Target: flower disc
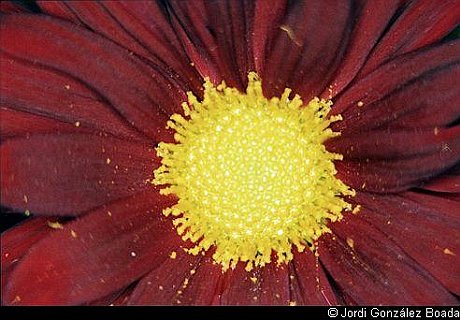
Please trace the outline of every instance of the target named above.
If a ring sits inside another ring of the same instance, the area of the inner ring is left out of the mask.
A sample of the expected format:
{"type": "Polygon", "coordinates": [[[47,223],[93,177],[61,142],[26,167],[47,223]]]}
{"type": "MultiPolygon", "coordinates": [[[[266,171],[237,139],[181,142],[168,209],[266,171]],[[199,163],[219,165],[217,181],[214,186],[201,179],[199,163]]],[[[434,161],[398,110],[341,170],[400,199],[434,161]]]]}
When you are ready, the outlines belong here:
{"type": "Polygon", "coordinates": [[[339,134],[328,128],[331,122],[340,120],[340,116],[326,118],[332,102],[315,98],[305,106],[299,95],[289,100],[291,89],[286,89],[281,98],[268,99],[263,96],[261,82],[255,73],[250,73],[247,93],[242,93],[235,89],[226,87],[224,83],[216,87],[206,80],[203,102],[199,102],[196,97],[189,93],[189,102],[183,104],[185,117],[174,113],[167,125],[175,130],[175,143],[160,143],[157,152],[162,159],[162,166],[155,171],[154,185],[168,185],[162,190],[163,194],[175,194],[179,199],[177,204],[164,210],[164,215],[175,215],[174,224],[183,240],[191,240],[196,246],[188,251],[194,255],[215,246],[214,260],[222,265],[224,270],[235,266],[238,261],[247,261],[247,269],[257,266],[262,266],[271,261],[272,251],[276,252],[278,263],[292,260],[292,246],[301,251],[307,246],[312,247],[316,239],[328,230],[327,222],[340,220],[344,209],[351,210],[351,206],[342,197],[354,195],[354,191],[335,177],[336,171],[332,160],[340,160],[343,156],[328,152],[323,144],[326,140],[339,134]]]}

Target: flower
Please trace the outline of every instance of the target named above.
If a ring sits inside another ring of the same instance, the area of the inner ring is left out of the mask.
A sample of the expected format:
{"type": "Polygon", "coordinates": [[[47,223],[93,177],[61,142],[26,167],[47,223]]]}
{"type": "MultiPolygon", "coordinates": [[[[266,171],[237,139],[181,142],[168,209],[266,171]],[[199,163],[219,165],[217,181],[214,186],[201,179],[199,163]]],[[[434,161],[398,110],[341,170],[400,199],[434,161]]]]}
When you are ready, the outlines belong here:
{"type": "Polygon", "coordinates": [[[34,14],[17,4],[2,2],[1,29],[1,205],[32,217],[2,234],[2,300],[3,304],[441,304],[457,304],[460,292],[459,265],[460,135],[458,97],[460,41],[443,39],[460,21],[458,1],[420,1],[227,1],[38,2],[34,14]],[[334,102],[330,115],[344,118],[329,126],[341,136],[326,141],[327,151],[343,155],[343,160],[334,162],[338,179],[357,192],[346,201],[361,208],[358,214],[345,211],[340,221],[326,223],[331,232],[321,233],[314,251],[292,252],[293,258],[286,263],[272,262],[246,270],[243,262],[224,272],[213,258],[213,247],[196,256],[183,251],[186,245],[162,210],[178,202],[174,195],[160,195],[160,187],[151,184],[152,172],[162,161],[154,151],[159,142],[174,143],[173,131],[165,126],[171,114],[183,114],[181,106],[189,92],[202,98],[205,77],[216,86],[224,80],[228,87],[244,91],[251,70],[261,76],[265,98],[278,97],[289,87],[306,102],[317,96],[334,102]]]}

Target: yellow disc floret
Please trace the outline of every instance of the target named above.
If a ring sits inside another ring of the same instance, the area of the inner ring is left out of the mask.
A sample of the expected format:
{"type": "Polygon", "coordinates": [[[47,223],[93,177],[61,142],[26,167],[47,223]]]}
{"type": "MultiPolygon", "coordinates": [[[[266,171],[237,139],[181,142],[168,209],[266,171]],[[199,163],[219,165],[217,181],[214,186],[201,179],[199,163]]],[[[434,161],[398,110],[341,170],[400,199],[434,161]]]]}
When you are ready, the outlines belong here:
{"type": "Polygon", "coordinates": [[[300,252],[307,246],[312,247],[316,239],[328,231],[327,222],[342,219],[342,211],[352,209],[342,196],[353,196],[355,192],[335,177],[336,172],[333,161],[342,159],[341,155],[328,152],[323,144],[326,140],[339,134],[328,128],[331,122],[340,120],[340,116],[326,118],[333,102],[315,98],[305,105],[299,96],[289,99],[291,89],[286,89],[280,98],[267,99],[263,96],[261,82],[255,73],[250,73],[246,94],[227,86],[223,83],[215,88],[207,79],[204,85],[204,99],[200,102],[192,93],[188,94],[188,103],[183,104],[185,117],[175,113],[167,125],[175,131],[175,143],[160,143],[157,149],[158,156],[162,158],[162,166],[155,171],[154,185],[167,185],[160,191],[164,194],[175,194],[178,198],[177,204],[164,210],[164,215],[173,215],[175,227],[184,240],[191,240],[196,246],[188,250],[193,255],[215,247],[213,259],[225,269],[235,266],[238,261],[246,262],[248,270],[255,266],[262,266],[271,261],[272,253],[276,253],[278,263],[290,261],[293,256],[291,251],[294,245],[300,252]]]}

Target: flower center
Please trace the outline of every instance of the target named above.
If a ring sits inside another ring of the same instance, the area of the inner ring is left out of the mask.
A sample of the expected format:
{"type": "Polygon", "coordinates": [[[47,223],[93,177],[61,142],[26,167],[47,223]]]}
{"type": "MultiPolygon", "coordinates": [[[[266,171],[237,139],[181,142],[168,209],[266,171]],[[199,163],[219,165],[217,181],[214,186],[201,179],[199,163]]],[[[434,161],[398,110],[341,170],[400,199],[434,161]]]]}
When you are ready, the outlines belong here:
{"type": "Polygon", "coordinates": [[[255,73],[250,73],[246,94],[225,86],[225,82],[215,88],[207,79],[204,85],[204,99],[200,103],[192,93],[188,94],[188,103],[183,103],[185,117],[175,113],[167,125],[176,131],[175,136],[176,143],[160,143],[157,149],[158,156],[162,158],[162,166],[155,171],[154,185],[167,185],[161,190],[161,194],[175,194],[179,199],[177,204],[164,210],[164,215],[174,215],[174,226],[185,241],[190,239],[196,246],[187,251],[193,255],[215,247],[213,258],[225,270],[229,267],[234,268],[239,260],[246,262],[248,271],[254,266],[262,266],[271,261],[272,251],[276,253],[278,263],[290,261],[293,256],[291,250],[294,245],[301,252],[308,246],[312,249],[319,236],[328,231],[327,222],[341,220],[343,210],[351,210],[351,205],[341,197],[354,195],[354,191],[334,176],[336,172],[333,161],[342,159],[341,155],[328,152],[323,144],[327,139],[339,135],[328,128],[331,122],[341,120],[340,116],[325,118],[333,102],[315,98],[305,106],[298,94],[290,101],[291,89],[286,89],[280,98],[267,99],[263,96],[261,82],[255,73]]]}

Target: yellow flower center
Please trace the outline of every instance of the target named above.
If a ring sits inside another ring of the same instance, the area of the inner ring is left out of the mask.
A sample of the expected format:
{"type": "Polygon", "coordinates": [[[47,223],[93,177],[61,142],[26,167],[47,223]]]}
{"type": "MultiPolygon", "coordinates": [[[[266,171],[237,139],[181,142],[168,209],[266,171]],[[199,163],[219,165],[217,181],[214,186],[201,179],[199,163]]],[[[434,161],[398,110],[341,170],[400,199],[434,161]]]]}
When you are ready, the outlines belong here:
{"type": "Polygon", "coordinates": [[[351,205],[344,200],[342,196],[353,196],[355,192],[335,177],[336,172],[333,161],[342,159],[341,155],[328,152],[323,144],[326,140],[339,134],[328,128],[331,122],[341,120],[340,116],[327,118],[332,102],[315,98],[305,106],[298,94],[290,101],[291,89],[286,89],[280,98],[267,99],[263,96],[261,82],[255,73],[249,73],[249,82],[246,94],[227,87],[224,82],[215,88],[207,79],[204,85],[204,99],[200,102],[192,93],[188,94],[188,103],[183,103],[185,117],[175,113],[167,125],[176,131],[175,136],[176,143],[160,143],[157,149],[158,156],[162,158],[162,166],[155,171],[154,185],[167,185],[161,190],[162,194],[175,194],[179,199],[177,204],[162,211],[166,216],[173,214],[175,227],[184,240],[190,240],[196,245],[187,252],[197,254],[215,248],[213,259],[225,269],[234,268],[238,261],[246,262],[248,271],[254,266],[262,266],[271,261],[272,253],[276,253],[278,263],[291,261],[293,245],[301,252],[307,247],[314,248],[315,241],[324,233],[329,232],[327,222],[341,220],[343,210],[351,210],[351,205]]]}

